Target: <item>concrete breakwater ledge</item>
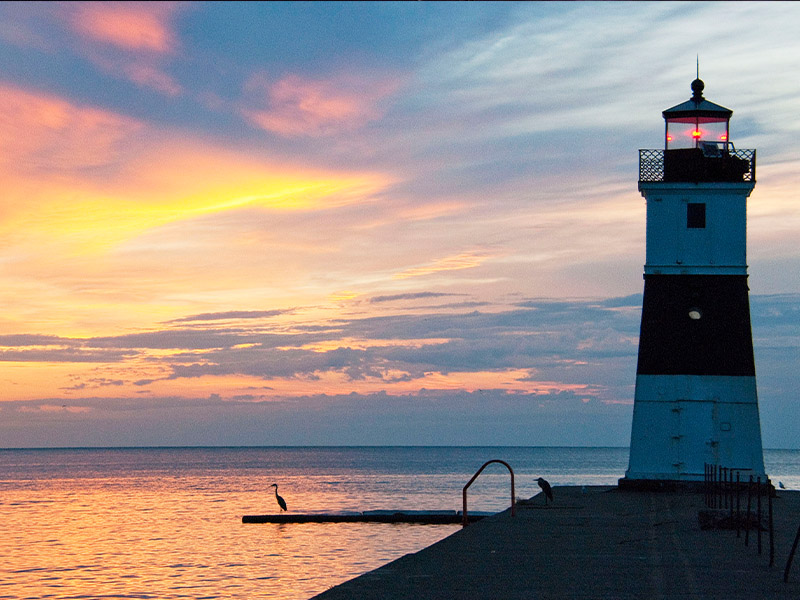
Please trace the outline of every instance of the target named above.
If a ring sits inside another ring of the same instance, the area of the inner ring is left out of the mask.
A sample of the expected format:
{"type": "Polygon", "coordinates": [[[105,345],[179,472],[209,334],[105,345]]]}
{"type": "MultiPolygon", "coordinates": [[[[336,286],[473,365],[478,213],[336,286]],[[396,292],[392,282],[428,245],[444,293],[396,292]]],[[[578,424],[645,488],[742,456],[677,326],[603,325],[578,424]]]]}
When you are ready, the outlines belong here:
{"type": "Polygon", "coordinates": [[[516,516],[511,516],[510,509],[472,524],[435,544],[319,594],[311,600],[431,600],[670,599],[685,598],[730,600],[779,598],[800,599],[800,561],[796,559],[785,583],[784,568],[800,522],[800,492],[781,490],[773,500],[775,559],[772,567],[766,533],[761,555],[758,551],[755,528],[749,532],[749,544],[745,546],[745,532],[728,529],[702,529],[698,518],[707,506],[702,491],[648,491],[593,487],[555,487],[555,502],[545,505],[542,495],[517,504],[516,516]]]}

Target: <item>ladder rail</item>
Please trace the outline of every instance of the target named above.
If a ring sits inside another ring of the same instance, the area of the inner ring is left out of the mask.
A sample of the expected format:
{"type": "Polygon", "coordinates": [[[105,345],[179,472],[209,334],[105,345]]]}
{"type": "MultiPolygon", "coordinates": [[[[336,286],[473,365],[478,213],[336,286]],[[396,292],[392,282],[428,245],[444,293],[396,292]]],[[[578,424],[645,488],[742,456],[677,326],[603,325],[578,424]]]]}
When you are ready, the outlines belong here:
{"type": "Polygon", "coordinates": [[[463,506],[462,517],[462,527],[466,527],[468,523],[467,494],[467,490],[487,466],[493,463],[498,463],[504,465],[509,471],[511,479],[511,517],[515,516],[515,483],[513,470],[507,462],[497,459],[486,461],[463,488],[462,493],[463,506]]]}

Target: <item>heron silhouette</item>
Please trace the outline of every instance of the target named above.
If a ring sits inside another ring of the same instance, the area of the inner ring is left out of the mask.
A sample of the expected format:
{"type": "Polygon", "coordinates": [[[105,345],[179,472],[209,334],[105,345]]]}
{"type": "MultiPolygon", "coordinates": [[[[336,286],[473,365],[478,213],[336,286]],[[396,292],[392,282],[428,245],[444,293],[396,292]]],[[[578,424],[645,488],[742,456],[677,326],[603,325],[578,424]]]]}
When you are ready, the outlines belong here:
{"type": "Polygon", "coordinates": [[[275,487],[275,495],[277,502],[279,505],[282,511],[288,511],[286,502],[285,502],[284,498],[279,495],[278,494],[278,485],[274,483],[270,485],[272,486],[270,487],[275,487]]]}
{"type": "Polygon", "coordinates": [[[537,478],[537,483],[542,490],[545,496],[545,504],[547,504],[548,499],[553,502],[553,496],[552,489],[548,481],[541,477],[537,478]]]}

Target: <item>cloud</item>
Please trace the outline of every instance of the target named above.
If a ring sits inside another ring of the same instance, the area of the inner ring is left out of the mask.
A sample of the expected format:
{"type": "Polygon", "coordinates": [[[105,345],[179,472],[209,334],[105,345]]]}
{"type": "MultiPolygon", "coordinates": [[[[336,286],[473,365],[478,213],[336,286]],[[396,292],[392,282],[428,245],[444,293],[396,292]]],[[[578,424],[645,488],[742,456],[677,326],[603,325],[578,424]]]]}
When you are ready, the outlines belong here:
{"type": "Polygon", "coordinates": [[[112,112],[0,83],[0,109],[6,117],[0,123],[0,174],[4,179],[4,193],[0,201],[0,213],[6,217],[0,227],[12,246],[17,242],[33,254],[48,247],[46,264],[52,264],[52,255],[108,251],[111,247],[169,223],[200,219],[214,214],[251,208],[276,211],[330,210],[367,201],[390,183],[392,179],[377,173],[357,173],[317,169],[283,160],[273,162],[171,133],[112,112]],[[68,246],[55,251],[54,247],[60,244],[68,246]]]}
{"type": "Polygon", "coordinates": [[[348,388],[362,391],[372,388],[402,389],[407,394],[423,388],[454,389],[501,388],[509,390],[581,390],[610,400],[619,386],[629,383],[619,370],[603,377],[600,389],[594,386],[598,365],[608,361],[626,360],[635,371],[636,337],[638,330],[638,312],[603,307],[602,302],[579,301],[565,302],[531,301],[526,308],[489,313],[399,315],[336,321],[327,329],[294,327],[295,333],[285,335],[223,329],[216,332],[188,329],[91,340],[91,346],[173,348],[166,362],[171,365],[170,380],[231,377],[251,377],[268,381],[278,391],[293,395],[308,385],[335,390],[348,388]]]}
{"type": "Polygon", "coordinates": [[[387,78],[379,79],[354,76],[341,76],[329,79],[310,79],[295,75],[287,75],[274,83],[261,73],[251,77],[244,88],[251,99],[249,105],[241,109],[242,114],[258,127],[284,137],[308,136],[321,137],[357,129],[381,117],[383,113],[382,104],[399,87],[399,83],[387,78]]]}
{"type": "Polygon", "coordinates": [[[33,413],[46,413],[44,414],[60,413],[83,414],[91,412],[91,408],[83,406],[74,406],[45,404],[40,404],[38,405],[22,405],[17,408],[17,412],[30,414],[33,413]]]}
{"type": "Polygon", "coordinates": [[[84,362],[93,363],[99,363],[120,362],[132,356],[131,352],[114,352],[77,348],[56,348],[54,349],[19,350],[0,350],[0,361],[22,363],[80,363],[84,362]]]}
{"type": "MultiPolygon", "coordinates": [[[[400,443],[426,443],[429,423],[455,435],[470,423],[511,443],[525,443],[522,433],[505,438],[502,423],[517,423],[524,416],[544,439],[580,439],[624,445],[627,441],[635,378],[640,299],[634,296],[601,299],[531,299],[504,310],[451,313],[435,312],[341,319],[323,325],[296,320],[283,334],[245,313],[240,324],[253,323],[246,330],[230,319],[187,320],[195,326],[137,334],[76,339],[31,335],[0,335],[0,342],[7,351],[31,351],[15,355],[21,361],[69,358],[80,361],[79,353],[108,354],[109,363],[81,371],[72,368],[55,390],[77,396],[69,404],[92,408],[84,417],[102,419],[104,430],[114,429],[111,414],[136,413],[137,427],[144,431],[162,416],[182,432],[181,422],[202,423],[215,414],[225,423],[264,419],[270,423],[313,422],[314,436],[279,438],[289,443],[369,440],[346,432],[349,419],[365,424],[375,418],[389,438],[400,443]],[[118,398],[87,398],[86,391],[114,388],[118,398]],[[396,422],[404,416],[420,426],[419,435],[396,422]],[[573,437],[579,430],[588,437],[573,437]]],[[[791,362],[798,344],[797,317],[800,295],[753,296],[751,299],[761,402],[766,407],[765,440],[789,440],[786,425],[771,417],[777,408],[789,415],[797,411],[781,400],[797,383],[791,362]]],[[[62,402],[42,399],[0,404],[6,417],[14,406],[43,417],[41,406],[59,406],[62,402]]],[[[242,430],[228,428],[225,441],[246,441],[236,431],[250,431],[249,425],[242,430]]],[[[51,423],[48,428],[67,426],[51,423]]]]}
{"type": "Polygon", "coordinates": [[[369,302],[374,303],[393,302],[403,300],[410,300],[427,299],[445,297],[460,296],[463,294],[426,292],[420,292],[418,293],[411,293],[388,295],[377,296],[370,298],[369,302]]]}
{"type": "Polygon", "coordinates": [[[182,92],[182,88],[172,77],[153,65],[131,63],[122,65],[123,72],[130,81],[143,87],[148,87],[169,96],[177,96],[182,92]]]}
{"type": "Polygon", "coordinates": [[[160,54],[173,52],[177,44],[174,34],[170,27],[170,20],[181,3],[175,2],[84,2],[70,6],[69,21],[70,25],[76,32],[93,40],[111,45],[129,51],[145,51],[160,54]]]}
{"type": "Polygon", "coordinates": [[[86,2],[66,4],[63,9],[68,26],[84,41],[75,49],[83,53],[90,62],[108,75],[124,78],[138,86],[151,89],[165,95],[174,97],[182,93],[183,88],[164,68],[165,60],[176,54],[179,44],[172,22],[179,11],[189,5],[181,2],[86,2]]]}
{"type": "Polygon", "coordinates": [[[452,256],[448,256],[437,260],[427,265],[418,266],[393,275],[393,279],[406,279],[434,274],[442,272],[474,268],[494,257],[491,253],[480,251],[467,251],[452,256]]]}
{"type": "Polygon", "coordinates": [[[114,164],[120,157],[125,143],[143,128],[143,124],[137,120],[91,106],[72,103],[56,96],[30,91],[11,85],[0,83],[0,112],[5,116],[0,123],[0,164],[4,170],[27,174],[51,176],[60,172],[68,173],[114,164]]]}
{"type": "Polygon", "coordinates": [[[286,314],[291,311],[277,310],[270,310],[266,311],[230,311],[211,313],[205,313],[183,317],[169,321],[169,323],[177,323],[201,321],[235,320],[242,319],[256,319],[269,318],[286,314]]]}

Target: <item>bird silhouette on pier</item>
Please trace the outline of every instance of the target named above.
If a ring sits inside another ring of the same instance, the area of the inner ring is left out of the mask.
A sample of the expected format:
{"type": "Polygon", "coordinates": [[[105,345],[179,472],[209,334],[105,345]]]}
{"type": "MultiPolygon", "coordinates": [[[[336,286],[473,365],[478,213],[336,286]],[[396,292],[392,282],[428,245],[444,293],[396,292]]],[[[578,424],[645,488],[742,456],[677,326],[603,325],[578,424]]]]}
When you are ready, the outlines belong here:
{"type": "Polygon", "coordinates": [[[277,502],[280,507],[281,511],[288,511],[287,505],[283,497],[278,494],[278,485],[274,483],[270,486],[275,488],[275,495],[277,502]]]}
{"type": "Polygon", "coordinates": [[[545,498],[545,504],[547,504],[548,500],[552,502],[553,500],[553,494],[552,489],[548,481],[541,477],[537,478],[537,483],[542,490],[544,494],[545,498]]]}

